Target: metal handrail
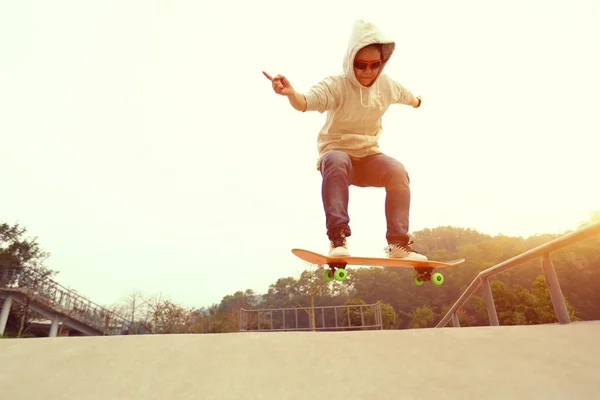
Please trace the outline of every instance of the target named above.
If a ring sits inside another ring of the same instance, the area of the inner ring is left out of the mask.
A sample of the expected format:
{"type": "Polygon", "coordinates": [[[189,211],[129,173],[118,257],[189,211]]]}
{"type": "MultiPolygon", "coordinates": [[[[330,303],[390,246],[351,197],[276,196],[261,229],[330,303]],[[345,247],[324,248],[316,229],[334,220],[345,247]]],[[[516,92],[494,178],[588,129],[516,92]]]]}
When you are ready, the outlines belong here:
{"type": "Polygon", "coordinates": [[[480,272],[436,326],[436,328],[443,327],[452,319],[454,326],[459,326],[456,313],[471,297],[476,290],[483,286],[486,304],[491,325],[499,325],[489,282],[489,278],[495,275],[534,259],[540,257],[543,270],[549,289],[553,304],[559,323],[569,323],[570,321],[550,256],[552,252],[600,233],[600,222],[579,229],[523,253],[480,272]]]}

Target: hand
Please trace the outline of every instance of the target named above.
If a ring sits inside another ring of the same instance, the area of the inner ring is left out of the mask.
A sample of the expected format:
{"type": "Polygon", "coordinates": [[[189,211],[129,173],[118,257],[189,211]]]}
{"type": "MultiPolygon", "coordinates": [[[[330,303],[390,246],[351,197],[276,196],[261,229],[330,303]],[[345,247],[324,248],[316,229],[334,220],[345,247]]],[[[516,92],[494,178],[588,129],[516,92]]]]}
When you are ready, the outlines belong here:
{"type": "Polygon", "coordinates": [[[266,78],[272,82],[272,86],[275,93],[285,96],[293,95],[294,90],[287,78],[283,75],[279,75],[272,77],[268,74],[266,72],[262,71],[266,78]]]}
{"type": "Polygon", "coordinates": [[[416,105],[412,106],[415,108],[419,108],[421,105],[422,100],[421,96],[416,96],[416,105]]]}

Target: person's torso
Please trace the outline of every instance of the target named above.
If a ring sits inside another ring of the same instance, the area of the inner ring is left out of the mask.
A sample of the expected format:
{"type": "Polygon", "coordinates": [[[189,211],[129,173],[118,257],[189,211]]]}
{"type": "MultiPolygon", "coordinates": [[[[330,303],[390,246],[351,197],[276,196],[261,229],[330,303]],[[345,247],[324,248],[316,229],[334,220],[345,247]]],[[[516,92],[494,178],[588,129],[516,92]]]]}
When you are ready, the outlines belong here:
{"type": "Polygon", "coordinates": [[[341,150],[357,157],[365,156],[378,151],[378,140],[382,131],[382,117],[389,107],[390,103],[390,96],[386,80],[383,75],[371,88],[359,88],[353,85],[345,79],[340,79],[340,103],[338,107],[327,112],[327,119],[318,136],[318,146],[320,154],[332,150],[341,150]]]}

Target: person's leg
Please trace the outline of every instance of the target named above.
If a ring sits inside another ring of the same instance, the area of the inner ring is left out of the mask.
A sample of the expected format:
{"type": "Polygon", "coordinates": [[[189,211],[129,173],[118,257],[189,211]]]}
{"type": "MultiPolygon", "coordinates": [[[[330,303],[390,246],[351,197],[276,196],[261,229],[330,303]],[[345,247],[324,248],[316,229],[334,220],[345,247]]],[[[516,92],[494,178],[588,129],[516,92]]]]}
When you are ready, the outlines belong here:
{"type": "Polygon", "coordinates": [[[330,241],[330,255],[336,256],[341,255],[349,255],[345,238],[351,235],[349,224],[348,206],[349,200],[349,185],[353,178],[353,167],[351,159],[346,153],[339,151],[332,151],[327,153],[321,162],[322,186],[322,198],[326,221],[327,235],[330,241]]]}
{"type": "Polygon", "coordinates": [[[410,243],[408,234],[409,230],[410,203],[411,199],[410,186],[410,178],[403,164],[397,160],[384,154],[378,154],[360,159],[355,161],[355,167],[353,184],[364,187],[384,187],[386,191],[385,206],[385,213],[387,225],[386,240],[390,246],[386,248],[390,257],[401,258],[423,259],[426,257],[419,254],[410,248],[410,243]]]}

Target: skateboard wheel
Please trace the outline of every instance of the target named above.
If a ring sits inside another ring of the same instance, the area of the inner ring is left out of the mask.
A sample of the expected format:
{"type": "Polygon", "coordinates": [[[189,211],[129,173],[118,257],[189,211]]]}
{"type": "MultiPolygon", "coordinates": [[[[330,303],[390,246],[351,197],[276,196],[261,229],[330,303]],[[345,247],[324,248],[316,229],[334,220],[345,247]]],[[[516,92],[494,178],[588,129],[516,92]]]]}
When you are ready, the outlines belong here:
{"type": "Polygon", "coordinates": [[[441,285],[443,283],[444,279],[443,275],[442,274],[438,272],[439,273],[434,273],[431,278],[433,283],[437,285],[441,285]]]}
{"type": "Polygon", "coordinates": [[[413,282],[417,285],[421,285],[425,282],[421,280],[418,274],[415,274],[413,277],[413,282]]]}
{"type": "Polygon", "coordinates": [[[326,280],[330,282],[334,280],[334,274],[332,270],[326,270],[324,275],[326,280]]]}
{"type": "Polygon", "coordinates": [[[335,272],[335,279],[339,280],[340,281],[344,281],[347,277],[347,271],[346,273],[345,269],[337,269],[335,272]]]}

